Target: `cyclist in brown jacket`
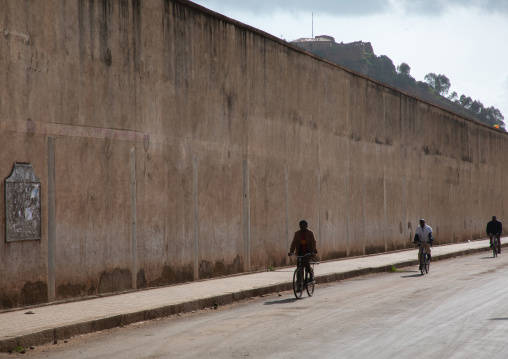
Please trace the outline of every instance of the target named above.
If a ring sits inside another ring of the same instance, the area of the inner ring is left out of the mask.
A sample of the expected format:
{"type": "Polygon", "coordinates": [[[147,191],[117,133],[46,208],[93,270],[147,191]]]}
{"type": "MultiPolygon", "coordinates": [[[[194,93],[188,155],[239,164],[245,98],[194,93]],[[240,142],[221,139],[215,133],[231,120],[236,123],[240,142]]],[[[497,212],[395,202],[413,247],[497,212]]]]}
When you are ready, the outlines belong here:
{"type": "Polygon", "coordinates": [[[310,264],[310,261],[313,256],[317,254],[316,241],[314,233],[308,229],[308,224],[305,220],[299,221],[300,230],[296,232],[292,241],[290,249],[289,256],[296,251],[296,256],[303,256],[306,254],[311,253],[311,255],[306,257],[302,258],[302,264],[310,274],[310,279],[312,283],[314,280],[314,274],[310,264]]]}

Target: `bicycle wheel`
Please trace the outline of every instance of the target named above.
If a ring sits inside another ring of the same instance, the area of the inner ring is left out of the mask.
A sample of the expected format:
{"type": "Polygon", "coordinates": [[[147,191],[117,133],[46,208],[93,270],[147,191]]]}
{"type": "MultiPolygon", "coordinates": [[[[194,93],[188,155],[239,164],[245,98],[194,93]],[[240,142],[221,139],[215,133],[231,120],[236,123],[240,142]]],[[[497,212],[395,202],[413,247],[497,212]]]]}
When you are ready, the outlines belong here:
{"type": "Polygon", "coordinates": [[[301,268],[297,268],[294,272],[293,281],[293,288],[294,294],[297,299],[301,299],[303,291],[304,290],[303,285],[303,273],[300,273],[300,280],[298,281],[299,272],[301,272],[301,268]]]}
{"type": "Polygon", "coordinates": [[[494,259],[496,256],[497,258],[498,250],[497,238],[494,238],[492,242],[493,244],[492,248],[493,250],[493,255],[494,259]]]}
{"type": "Polygon", "coordinates": [[[309,297],[311,297],[313,295],[314,291],[314,282],[310,282],[310,272],[309,274],[306,270],[305,272],[305,277],[306,289],[309,297]]]}
{"type": "Polygon", "coordinates": [[[424,275],[425,273],[425,261],[426,253],[422,250],[421,254],[420,255],[420,267],[421,275],[424,275]]]}
{"type": "Polygon", "coordinates": [[[429,260],[428,255],[426,255],[425,264],[425,272],[428,273],[430,269],[430,258],[429,260]]]}

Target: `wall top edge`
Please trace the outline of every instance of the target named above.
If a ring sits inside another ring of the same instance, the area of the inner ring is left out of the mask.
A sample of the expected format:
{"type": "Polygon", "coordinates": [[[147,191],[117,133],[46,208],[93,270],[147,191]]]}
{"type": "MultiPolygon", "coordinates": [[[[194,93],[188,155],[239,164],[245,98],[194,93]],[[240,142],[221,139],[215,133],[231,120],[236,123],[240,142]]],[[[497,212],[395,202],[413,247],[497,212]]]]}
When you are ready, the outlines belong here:
{"type": "Polygon", "coordinates": [[[254,33],[258,35],[273,41],[292,50],[311,57],[317,60],[342,70],[354,76],[360,77],[366,80],[388,89],[399,93],[410,98],[412,98],[428,105],[465,120],[482,126],[499,133],[508,134],[508,133],[490,126],[472,118],[466,117],[453,111],[430,102],[416,96],[400,90],[388,84],[384,83],[365,75],[316,55],[311,52],[299,47],[259,29],[231,18],[202,6],[188,0],[172,0],[174,2],[193,9],[204,14],[229,23],[254,33]]]}

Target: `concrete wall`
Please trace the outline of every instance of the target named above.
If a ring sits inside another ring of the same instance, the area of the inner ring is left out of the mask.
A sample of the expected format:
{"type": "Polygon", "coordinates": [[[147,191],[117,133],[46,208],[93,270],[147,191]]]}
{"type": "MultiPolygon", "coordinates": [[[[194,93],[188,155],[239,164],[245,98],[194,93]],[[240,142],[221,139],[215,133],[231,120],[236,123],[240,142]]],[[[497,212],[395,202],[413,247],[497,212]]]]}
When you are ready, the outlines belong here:
{"type": "MultiPolygon", "coordinates": [[[[484,237],[485,223],[495,213],[502,221],[508,192],[502,178],[506,173],[504,157],[508,143],[506,134],[447,112],[320,59],[278,39],[183,1],[6,0],[0,3],[0,175],[7,179],[15,162],[31,162],[42,186],[42,240],[5,242],[5,197],[0,195],[0,307],[11,307],[81,296],[189,281],[289,264],[286,253],[299,219],[306,219],[317,236],[321,260],[408,248],[418,219],[423,216],[435,230],[437,243],[449,243],[484,237]]],[[[5,193],[4,181],[0,182],[0,192],[5,193]]]]}

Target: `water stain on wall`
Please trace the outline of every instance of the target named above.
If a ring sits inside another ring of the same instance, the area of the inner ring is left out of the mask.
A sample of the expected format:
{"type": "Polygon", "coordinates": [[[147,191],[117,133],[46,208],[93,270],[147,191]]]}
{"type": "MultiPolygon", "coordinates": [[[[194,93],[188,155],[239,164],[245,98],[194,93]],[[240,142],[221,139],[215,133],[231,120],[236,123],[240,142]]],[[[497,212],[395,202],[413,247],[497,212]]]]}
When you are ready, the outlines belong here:
{"type": "Polygon", "coordinates": [[[411,243],[410,242],[404,243],[399,243],[391,241],[389,241],[387,245],[387,250],[390,251],[394,251],[404,249],[411,245],[411,243]]]}
{"type": "Polygon", "coordinates": [[[314,258],[314,260],[318,260],[319,257],[320,259],[321,260],[330,260],[339,258],[343,258],[347,257],[347,252],[345,251],[331,251],[327,252],[323,255],[316,258],[314,258]]]}
{"type": "Polygon", "coordinates": [[[27,281],[21,290],[20,294],[19,301],[21,305],[32,305],[40,303],[48,302],[48,289],[47,284],[41,281],[33,282],[27,281]]]}
{"type": "Polygon", "coordinates": [[[146,281],[144,269],[142,269],[138,271],[137,276],[137,288],[141,289],[147,287],[147,283],[146,281]]]}
{"type": "Polygon", "coordinates": [[[5,292],[0,295],[0,308],[3,309],[13,308],[19,306],[19,297],[18,293],[12,292],[5,292]]]}
{"type": "Polygon", "coordinates": [[[56,290],[56,296],[61,299],[71,298],[78,297],[84,295],[86,289],[85,285],[67,283],[62,285],[58,286],[56,290]]]}
{"type": "Polygon", "coordinates": [[[369,245],[365,247],[365,254],[373,254],[380,253],[384,252],[385,248],[384,244],[382,245],[369,245]]]}
{"type": "Polygon", "coordinates": [[[132,285],[132,276],[131,271],[127,269],[122,269],[116,268],[111,272],[106,272],[106,271],[101,274],[97,291],[99,294],[112,292],[123,291],[131,289],[132,285]]]}
{"type": "MultiPolygon", "coordinates": [[[[153,287],[166,285],[173,284],[189,282],[193,281],[193,268],[191,264],[185,266],[180,270],[176,270],[172,267],[167,265],[163,267],[162,272],[160,276],[154,280],[148,283],[148,287],[153,287]]],[[[138,288],[144,288],[140,285],[144,284],[146,288],[146,280],[144,277],[144,271],[143,269],[138,272],[138,288]],[[141,275],[142,277],[141,281],[140,279],[141,275]]]]}
{"type": "Polygon", "coordinates": [[[202,261],[199,266],[199,278],[202,279],[229,275],[236,274],[242,272],[243,268],[243,262],[239,255],[231,264],[225,265],[223,261],[209,262],[211,261],[202,261]]]}

